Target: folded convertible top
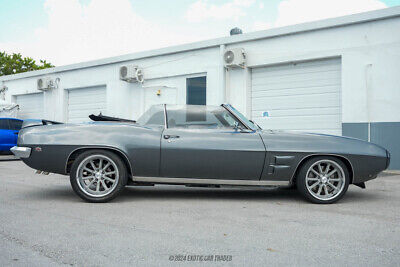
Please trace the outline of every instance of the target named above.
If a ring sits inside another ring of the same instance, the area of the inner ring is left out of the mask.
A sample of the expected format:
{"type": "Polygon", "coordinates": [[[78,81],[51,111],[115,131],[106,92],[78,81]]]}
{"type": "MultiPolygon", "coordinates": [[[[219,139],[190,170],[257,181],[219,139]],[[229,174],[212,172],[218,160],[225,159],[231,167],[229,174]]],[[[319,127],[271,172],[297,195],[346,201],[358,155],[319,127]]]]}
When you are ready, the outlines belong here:
{"type": "Polygon", "coordinates": [[[62,124],[62,122],[58,122],[49,120],[39,119],[25,119],[27,120],[23,120],[23,123],[21,128],[25,128],[37,126],[50,125],[58,124],[62,124]]]}
{"type": "Polygon", "coordinates": [[[98,115],[91,114],[89,117],[91,120],[96,121],[110,121],[123,122],[136,123],[136,121],[135,120],[131,120],[120,118],[107,116],[103,115],[101,113],[98,115]]]}

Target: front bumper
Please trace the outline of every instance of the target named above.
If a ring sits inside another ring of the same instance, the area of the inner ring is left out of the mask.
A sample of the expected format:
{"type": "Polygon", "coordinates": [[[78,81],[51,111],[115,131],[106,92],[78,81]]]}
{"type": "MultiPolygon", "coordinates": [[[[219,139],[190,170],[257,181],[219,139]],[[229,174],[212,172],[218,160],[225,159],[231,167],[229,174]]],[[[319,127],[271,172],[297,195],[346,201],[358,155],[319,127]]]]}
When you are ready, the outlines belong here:
{"type": "Polygon", "coordinates": [[[29,158],[31,154],[31,148],[27,147],[21,147],[15,146],[10,149],[11,151],[16,157],[21,158],[29,158]]]}
{"type": "Polygon", "coordinates": [[[385,170],[386,168],[387,170],[390,164],[390,161],[391,157],[390,153],[387,149],[386,151],[386,155],[387,161],[385,170]]]}

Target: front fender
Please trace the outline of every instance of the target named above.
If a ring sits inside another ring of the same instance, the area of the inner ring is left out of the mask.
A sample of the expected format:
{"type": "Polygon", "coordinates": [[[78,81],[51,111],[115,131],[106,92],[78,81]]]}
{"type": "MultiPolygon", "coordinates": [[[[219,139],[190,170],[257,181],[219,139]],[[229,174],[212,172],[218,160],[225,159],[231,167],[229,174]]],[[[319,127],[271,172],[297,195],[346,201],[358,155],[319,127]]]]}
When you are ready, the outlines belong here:
{"type": "Polygon", "coordinates": [[[311,156],[326,155],[335,156],[342,159],[349,167],[353,174],[353,183],[362,182],[374,178],[378,173],[387,168],[388,161],[387,150],[377,145],[356,139],[344,137],[326,135],[273,131],[262,131],[261,135],[266,146],[267,152],[267,159],[262,178],[266,180],[285,180],[293,178],[298,167],[311,156]]]}

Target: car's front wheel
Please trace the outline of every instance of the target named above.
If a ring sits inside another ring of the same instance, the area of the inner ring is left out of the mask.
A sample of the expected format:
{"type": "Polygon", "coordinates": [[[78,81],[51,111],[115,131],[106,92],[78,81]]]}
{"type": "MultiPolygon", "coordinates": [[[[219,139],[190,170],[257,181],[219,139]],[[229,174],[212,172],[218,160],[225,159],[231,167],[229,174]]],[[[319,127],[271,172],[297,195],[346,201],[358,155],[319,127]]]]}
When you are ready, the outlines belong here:
{"type": "Polygon", "coordinates": [[[74,162],[71,168],[70,179],[71,185],[76,194],[83,199],[90,202],[106,202],[111,200],[117,196],[124,188],[127,182],[128,176],[125,164],[118,155],[106,150],[90,150],[79,155],[74,162]]]}
{"type": "Polygon", "coordinates": [[[304,163],[299,171],[296,179],[297,187],[300,193],[311,202],[321,204],[328,204],[333,203],[341,199],[348,189],[350,179],[348,167],[338,158],[328,156],[324,157],[320,156],[311,159],[304,163]]]}

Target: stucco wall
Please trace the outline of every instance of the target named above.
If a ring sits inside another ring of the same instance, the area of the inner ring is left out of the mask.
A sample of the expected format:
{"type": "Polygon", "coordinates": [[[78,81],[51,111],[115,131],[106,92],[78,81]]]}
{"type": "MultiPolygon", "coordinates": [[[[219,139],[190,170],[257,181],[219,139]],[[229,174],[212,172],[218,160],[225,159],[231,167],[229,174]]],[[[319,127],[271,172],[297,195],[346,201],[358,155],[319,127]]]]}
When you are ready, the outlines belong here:
{"type": "MultiPolygon", "coordinates": [[[[51,74],[50,76],[60,78],[59,88],[45,93],[45,107],[47,119],[65,120],[65,99],[64,89],[92,86],[103,84],[107,85],[108,111],[110,115],[136,117],[143,112],[141,98],[144,90],[140,84],[122,82],[118,78],[119,65],[134,64],[144,69],[145,79],[144,87],[159,86],[176,87],[178,91],[178,103],[184,104],[186,97],[186,77],[207,74],[207,104],[218,104],[229,101],[245,114],[250,115],[251,69],[256,67],[291,62],[336,57],[342,57],[342,121],[346,123],[400,121],[400,80],[400,34],[393,34],[400,30],[400,18],[393,18],[384,20],[328,29],[283,36],[261,40],[227,45],[226,48],[237,47],[244,48],[247,54],[247,69],[233,69],[226,71],[226,99],[223,86],[219,47],[210,48],[154,57],[51,74]]],[[[3,82],[9,89],[6,93],[6,100],[11,101],[13,95],[37,92],[36,80],[41,76],[37,76],[3,82]]]]}
{"type": "MultiPolygon", "coordinates": [[[[114,116],[119,116],[127,118],[136,118],[144,112],[144,92],[149,88],[156,87],[160,87],[162,93],[163,87],[170,88],[176,88],[177,92],[177,104],[185,104],[186,98],[186,78],[203,75],[207,75],[207,104],[218,104],[223,102],[223,91],[219,90],[220,70],[221,66],[217,59],[219,59],[219,47],[206,49],[131,61],[57,73],[48,76],[60,79],[58,88],[44,93],[45,102],[45,118],[53,120],[66,121],[66,111],[67,107],[66,90],[76,89],[100,85],[106,85],[107,89],[107,114],[114,116]],[[119,80],[119,66],[133,64],[138,66],[144,70],[145,80],[144,84],[134,83],[129,83],[119,80]]],[[[14,80],[5,82],[8,89],[6,96],[6,101],[15,101],[15,96],[20,94],[37,93],[36,82],[40,76],[14,80]]]]}
{"type": "MultiPolygon", "coordinates": [[[[247,68],[225,70],[221,59],[224,46],[216,45],[212,47],[143,58],[140,59],[52,73],[49,77],[60,78],[59,88],[45,93],[45,118],[65,122],[67,106],[66,90],[99,85],[107,85],[107,115],[136,119],[153,101],[175,102],[183,105],[186,100],[186,78],[207,75],[207,104],[216,105],[226,102],[230,102],[249,117],[251,113],[251,73],[253,68],[286,63],[336,57],[341,59],[342,70],[341,99],[342,123],[346,124],[345,133],[351,136],[368,136],[370,132],[359,132],[363,127],[358,127],[357,123],[400,123],[400,20],[398,16],[385,19],[317,30],[289,34],[230,44],[226,44],[226,48],[240,47],[245,49],[247,57],[247,68]],[[144,70],[145,84],[129,83],[119,80],[118,67],[129,64],[137,65],[144,70]],[[161,88],[161,99],[146,95],[156,88],[161,88]],[[171,92],[176,92],[175,97],[171,92]]],[[[14,101],[16,95],[37,92],[36,81],[42,76],[35,76],[3,81],[8,88],[5,100],[14,101]]],[[[394,158],[400,158],[400,151],[396,145],[391,145],[399,134],[393,133],[379,135],[394,139],[385,141],[394,158]]],[[[381,131],[394,131],[389,126],[381,131]]]]}
{"type": "MultiPolygon", "coordinates": [[[[259,66],[272,65],[305,60],[320,59],[330,57],[341,57],[342,61],[342,122],[373,122],[400,121],[400,67],[400,18],[390,19],[330,29],[285,36],[275,38],[237,44],[226,47],[244,47],[247,53],[248,65],[250,69],[259,66]]],[[[228,78],[230,102],[249,114],[249,109],[246,105],[243,96],[249,97],[249,84],[252,80],[247,78],[249,70],[235,70],[229,72],[228,78]]]]}

